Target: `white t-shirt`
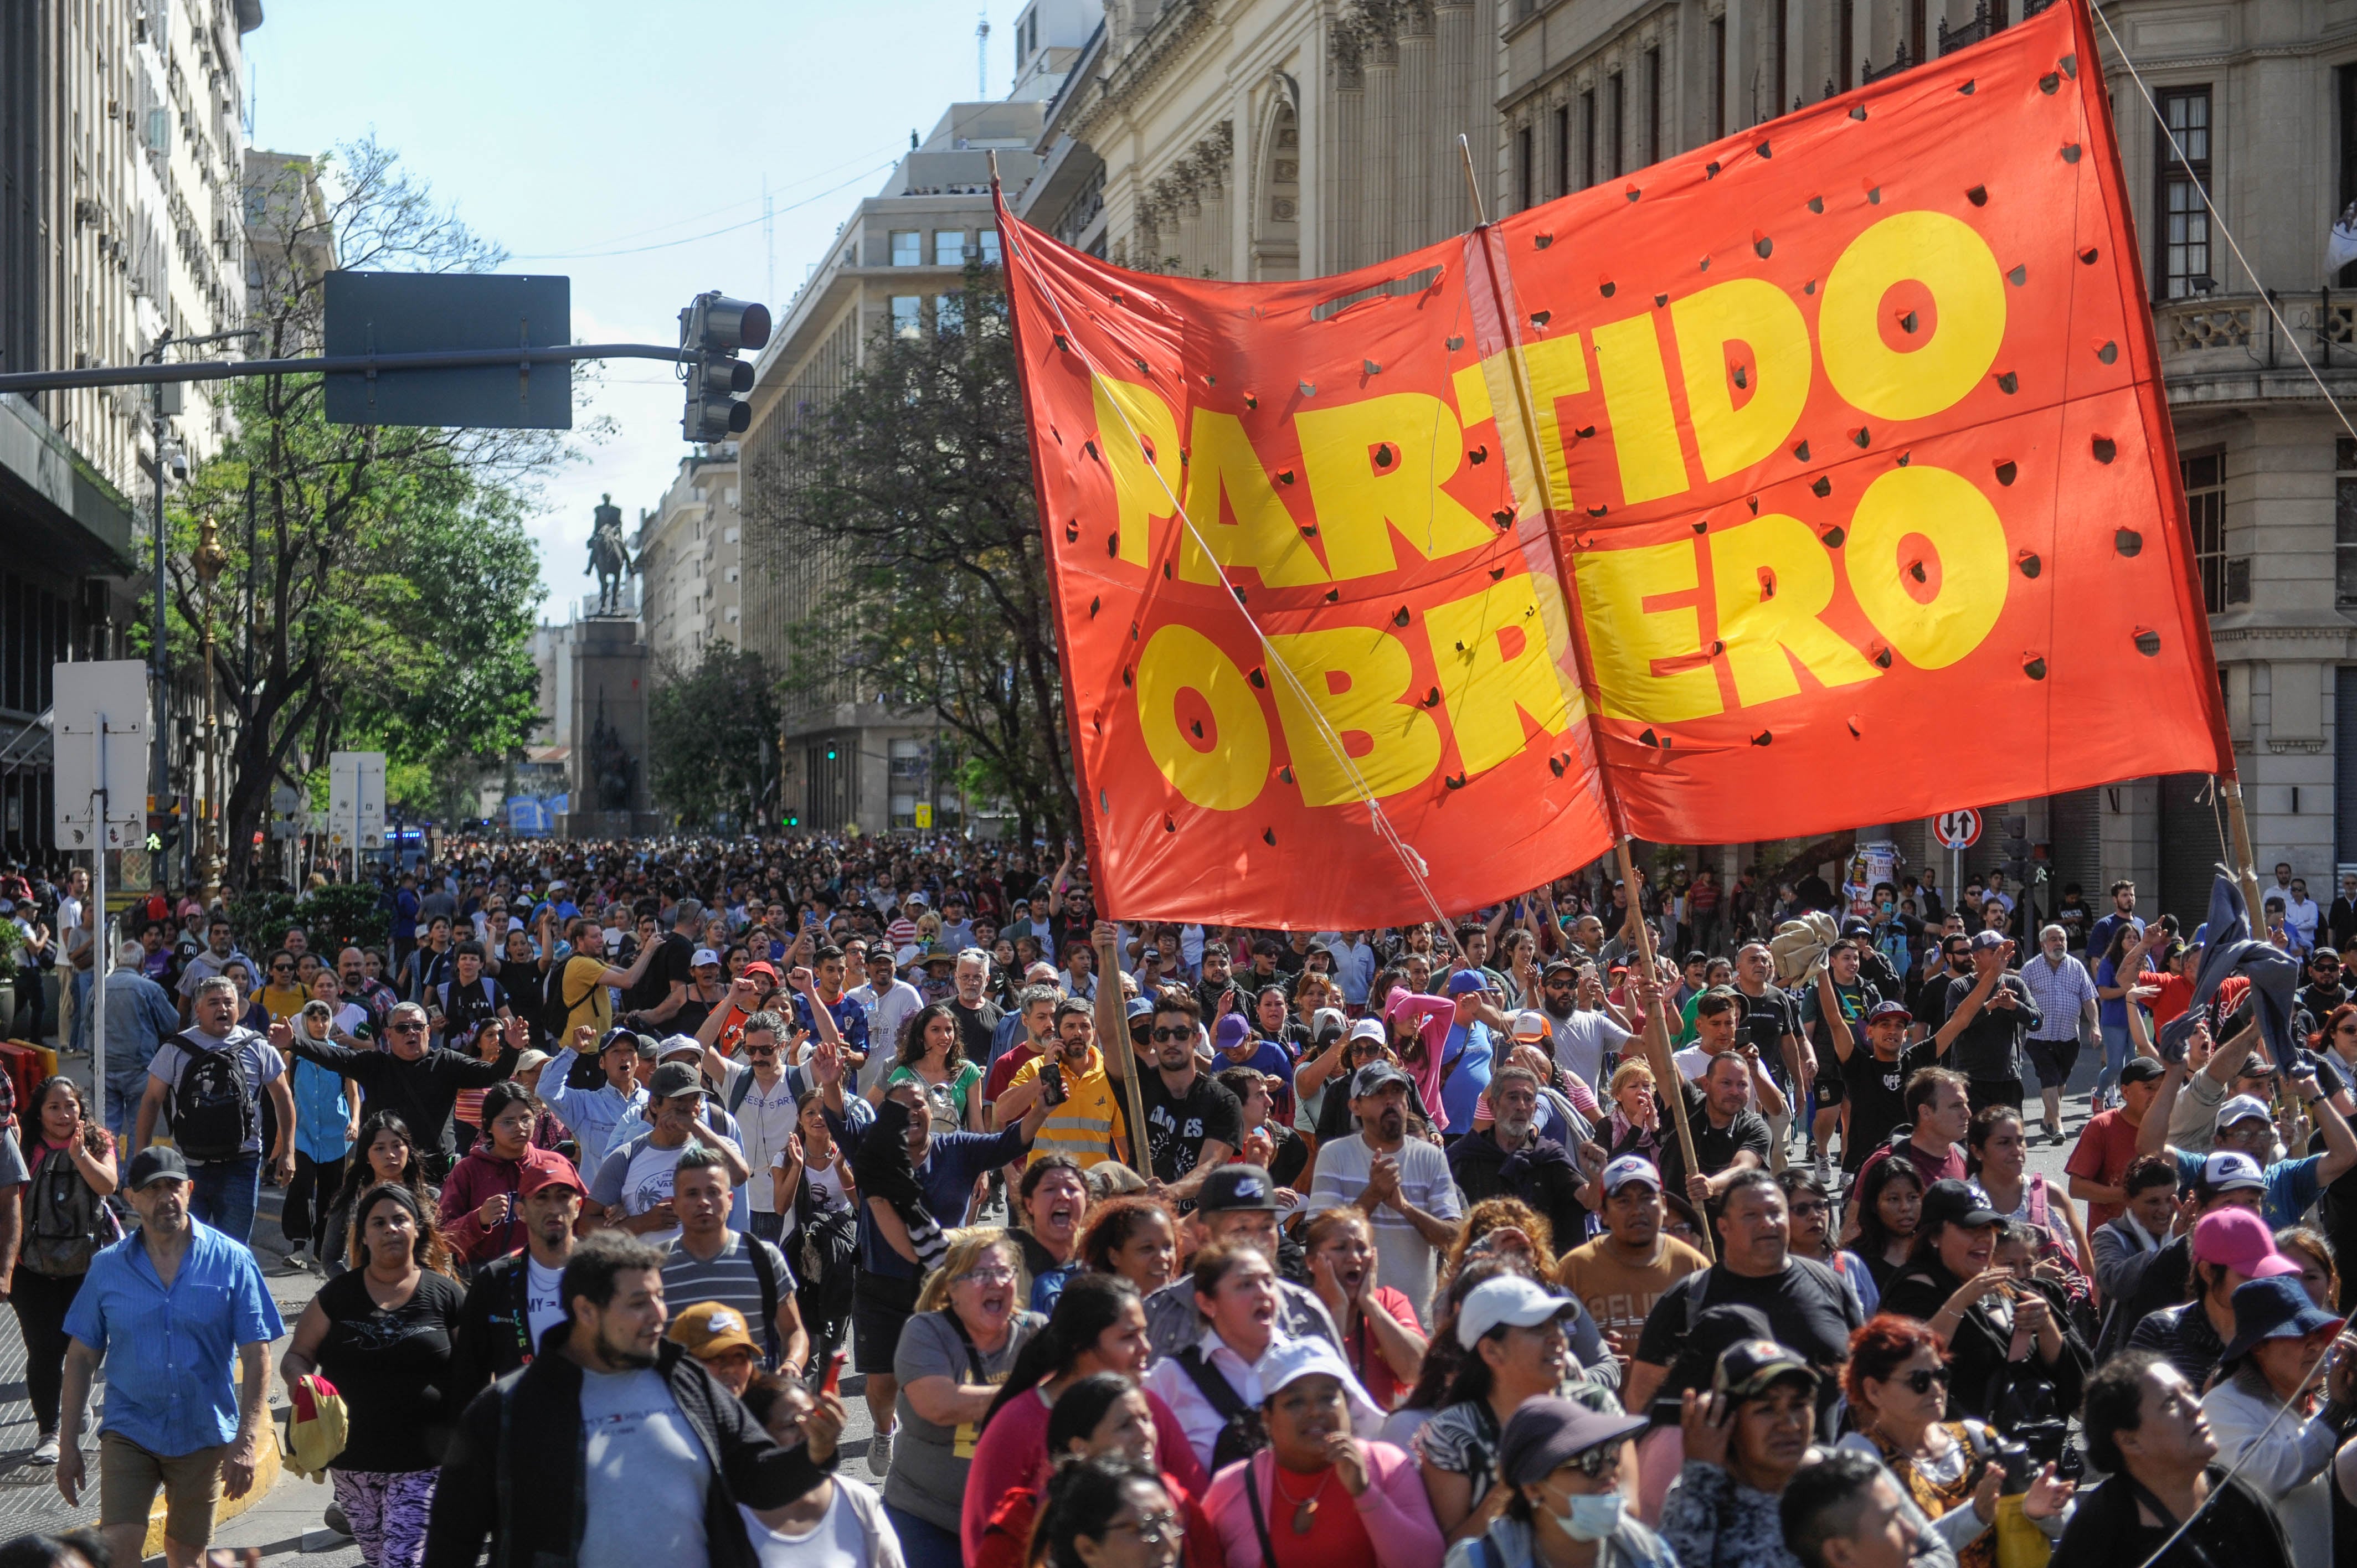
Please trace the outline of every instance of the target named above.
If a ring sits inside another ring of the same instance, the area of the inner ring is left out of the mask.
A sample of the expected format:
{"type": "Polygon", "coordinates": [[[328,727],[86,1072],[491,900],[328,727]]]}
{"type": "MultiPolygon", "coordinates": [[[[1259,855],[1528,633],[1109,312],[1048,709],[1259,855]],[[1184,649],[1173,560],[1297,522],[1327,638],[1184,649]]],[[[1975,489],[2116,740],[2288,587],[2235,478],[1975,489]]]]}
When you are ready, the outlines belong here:
{"type": "MultiPolygon", "coordinates": [[[[1700,1081],[1716,1058],[1704,1050],[1700,1045],[1682,1048],[1674,1053],[1674,1059],[1683,1077],[1689,1080],[1700,1081]]],[[[1757,1083],[1747,1068],[1745,1078],[1748,1109],[1759,1110],[1757,1083]]]]}
{"type": "Polygon", "coordinates": [[[1603,1055],[1609,1050],[1615,1051],[1633,1036],[1600,1011],[1579,1010],[1560,1020],[1549,1015],[1555,1060],[1563,1069],[1578,1076],[1600,1100],[1605,1090],[1601,1079],[1603,1055]]]}
{"type": "Polygon", "coordinates": [[[528,1332],[533,1345],[538,1347],[545,1332],[567,1316],[561,1290],[563,1269],[544,1269],[527,1252],[525,1260],[527,1273],[525,1307],[528,1332]]]}
{"type": "Polygon", "coordinates": [[[642,1568],[646,1563],[705,1561],[707,1552],[703,1511],[711,1469],[701,1442],[660,1373],[649,1369],[614,1374],[582,1372],[579,1401],[584,1443],[582,1490],[587,1514],[577,1562],[581,1568],[642,1568]]]}
{"type": "Polygon", "coordinates": [[[771,1170],[784,1161],[787,1138],[796,1131],[797,1119],[791,1076],[782,1070],[771,1089],[764,1090],[757,1078],[747,1087],[742,1103],[731,1105],[738,1083],[751,1069],[743,1062],[723,1058],[717,1099],[735,1116],[743,1143],[743,1153],[752,1174],[746,1187],[752,1210],[772,1213],[781,1207],[791,1210],[791,1197],[783,1207],[774,1202],[771,1170]]]}
{"type": "Polygon", "coordinates": [[[762,1568],[900,1568],[903,1561],[893,1531],[875,1528],[881,1520],[881,1502],[873,1490],[859,1482],[838,1476],[834,1477],[834,1494],[828,1509],[808,1531],[791,1534],[766,1526],[750,1508],[737,1507],[762,1568]],[[870,1533],[876,1538],[871,1551],[870,1533]]]}
{"type": "MultiPolygon", "coordinates": [[[[1426,1322],[1436,1277],[1436,1250],[1404,1214],[1388,1205],[1378,1208],[1371,1219],[1377,1258],[1377,1283],[1400,1291],[1426,1322]]],[[[1462,1217],[1464,1208],[1443,1152],[1423,1138],[1407,1137],[1395,1155],[1400,1168],[1400,1193],[1405,1202],[1438,1219],[1453,1221],[1462,1217]]],[[[1311,1184],[1311,1196],[1331,1195],[1352,1203],[1368,1184],[1372,1156],[1361,1133],[1323,1144],[1318,1150],[1311,1184]]]]}

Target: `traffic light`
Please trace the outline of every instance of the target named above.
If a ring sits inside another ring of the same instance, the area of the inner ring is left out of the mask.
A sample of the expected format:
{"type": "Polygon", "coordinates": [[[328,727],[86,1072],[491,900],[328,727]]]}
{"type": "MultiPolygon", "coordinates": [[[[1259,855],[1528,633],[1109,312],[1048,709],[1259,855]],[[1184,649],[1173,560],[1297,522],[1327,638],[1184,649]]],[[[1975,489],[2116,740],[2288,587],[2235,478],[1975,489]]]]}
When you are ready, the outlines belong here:
{"type": "Polygon", "coordinates": [[[834,743],[829,743],[825,749],[825,760],[830,763],[839,760],[839,748],[834,743]]]}
{"type": "Polygon", "coordinates": [[[753,366],[737,358],[739,349],[759,350],[770,339],[772,320],[766,306],[727,298],[714,290],[699,295],[681,315],[681,347],[687,359],[685,409],[683,421],[683,438],[694,442],[714,442],[749,428],[750,404],[738,395],[750,391],[754,383],[753,366]]]}
{"type": "Polygon", "coordinates": [[[2002,819],[2001,857],[2000,867],[2017,891],[2029,886],[2030,873],[2030,847],[2028,838],[2028,819],[2026,815],[2008,815],[2002,819]]]}
{"type": "Polygon", "coordinates": [[[798,829],[800,825],[800,812],[791,811],[784,813],[782,820],[782,825],[789,829],[798,829]]]}
{"type": "Polygon", "coordinates": [[[170,800],[166,810],[153,811],[147,813],[146,850],[152,854],[170,854],[178,848],[181,831],[181,818],[177,800],[170,800]]]}

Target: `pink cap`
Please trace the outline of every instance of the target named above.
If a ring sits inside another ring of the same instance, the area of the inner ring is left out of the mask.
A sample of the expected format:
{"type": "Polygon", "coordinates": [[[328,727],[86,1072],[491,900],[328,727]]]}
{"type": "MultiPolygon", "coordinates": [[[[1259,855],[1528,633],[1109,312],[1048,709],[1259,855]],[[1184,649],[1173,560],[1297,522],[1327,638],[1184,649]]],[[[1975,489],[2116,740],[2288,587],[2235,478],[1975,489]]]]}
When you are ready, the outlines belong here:
{"type": "Polygon", "coordinates": [[[2275,1251],[2272,1234],[2260,1216],[2247,1208],[2233,1208],[2217,1209],[2202,1217],[2194,1229],[2191,1244],[2192,1260],[2222,1264],[2251,1279],[2302,1273],[2299,1265],[2275,1251]]]}

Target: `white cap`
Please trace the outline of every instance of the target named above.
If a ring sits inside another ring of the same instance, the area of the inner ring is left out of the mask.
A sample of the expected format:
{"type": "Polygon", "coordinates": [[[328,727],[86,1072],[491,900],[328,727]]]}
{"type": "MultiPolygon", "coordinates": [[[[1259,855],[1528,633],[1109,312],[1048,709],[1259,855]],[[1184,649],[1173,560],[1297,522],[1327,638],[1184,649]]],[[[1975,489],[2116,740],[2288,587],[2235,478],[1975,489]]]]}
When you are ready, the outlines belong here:
{"type": "Polygon", "coordinates": [[[1601,1188],[1609,1196],[1632,1182],[1641,1183],[1659,1192],[1663,1187],[1663,1179],[1657,1166],[1641,1155],[1631,1154],[1613,1159],[1603,1169],[1600,1178],[1601,1188]]]}
{"type": "Polygon", "coordinates": [[[1519,1274],[1506,1274],[1484,1282],[1467,1295],[1460,1308],[1457,1332],[1460,1344],[1470,1350],[1486,1334],[1503,1324],[1532,1328],[1559,1316],[1577,1314],[1580,1307],[1574,1298],[1554,1294],[1536,1283],[1519,1274]]]}
{"type": "Polygon", "coordinates": [[[695,1037],[683,1034],[673,1034],[662,1040],[658,1046],[656,1055],[658,1062],[676,1055],[692,1054],[700,1061],[704,1051],[702,1044],[695,1037]]]}
{"type": "Polygon", "coordinates": [[[1383,1022],[1372,1018],[1362,1018],[1352,1024],[1348,1035],[1348,1040],[1372,1039],[1380,1043],[1388,1040],[1383,1022]]]}
{"type": "Polygon", "coordinates": [[[1518,1042],[1534,1043],[1548,1038],[1552,1033],[1549,1022],[1544,1014],[1535,1010],[1525,1010],[1515,1014],[1512,1023],[1511,1036],[1518,1042]]]}
{"type": "Polygon", "coordinates": [[[698,948],[693,953],[691,959],[691,967],[716,966],[723,962],[720,955],[710,948],[698,948]]]}
{"type": "Polygon", "coordinates": [[[1282,1388],[1307,1376],[1322,1375],[1337,1378],[1351,1412],[1354,1431],[1369,1436],[1381,1425],[1384,1416],[1331,1342],[1319,1334],[1275,1340],[1254,1366],[1265,1399],[1275,1396],[1282,1388]]]}

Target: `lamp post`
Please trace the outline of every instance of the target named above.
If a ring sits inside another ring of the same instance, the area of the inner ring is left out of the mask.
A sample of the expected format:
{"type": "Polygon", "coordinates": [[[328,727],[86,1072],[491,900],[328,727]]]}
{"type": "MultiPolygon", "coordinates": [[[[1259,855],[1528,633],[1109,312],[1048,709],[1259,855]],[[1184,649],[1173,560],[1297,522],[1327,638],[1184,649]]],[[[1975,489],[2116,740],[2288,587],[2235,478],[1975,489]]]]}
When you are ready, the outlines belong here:
{"type": "Polygon", "coordinates": [[[209,511],[200,521],[199,542],[193,563],[199,580],[201,593],[204,693],[199,859],[202,887],[201,901],[210,908],[220,895],[224,861],[221,835],[219,759],[219,710],[215,660],[214,585],[227,557],[219,542],[216,522],[209,511]]]}

